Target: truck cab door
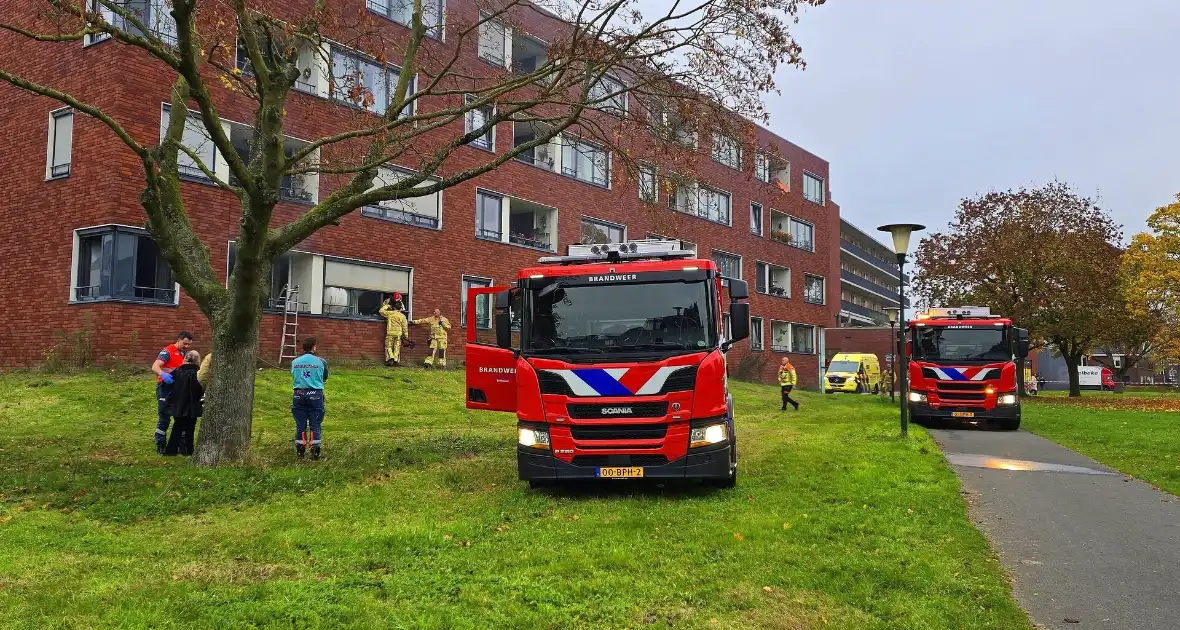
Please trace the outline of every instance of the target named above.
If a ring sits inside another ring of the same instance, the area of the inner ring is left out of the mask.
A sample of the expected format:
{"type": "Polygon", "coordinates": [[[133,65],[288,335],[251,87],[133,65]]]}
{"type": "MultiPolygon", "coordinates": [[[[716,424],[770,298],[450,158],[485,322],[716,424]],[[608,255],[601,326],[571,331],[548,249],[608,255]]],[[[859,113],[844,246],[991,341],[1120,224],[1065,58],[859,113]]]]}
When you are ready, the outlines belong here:
{"type": "Polygon", "coordinates": [[[467,336],[465,373],[466,387],[466,408],[511,412],[516,412],[516,369],[517,355],[513,349],[499,347],[496,342],[494,307],[497,294],[511,290],[509,286],[473,287],[468,289],[466,321],[467,336]]]}

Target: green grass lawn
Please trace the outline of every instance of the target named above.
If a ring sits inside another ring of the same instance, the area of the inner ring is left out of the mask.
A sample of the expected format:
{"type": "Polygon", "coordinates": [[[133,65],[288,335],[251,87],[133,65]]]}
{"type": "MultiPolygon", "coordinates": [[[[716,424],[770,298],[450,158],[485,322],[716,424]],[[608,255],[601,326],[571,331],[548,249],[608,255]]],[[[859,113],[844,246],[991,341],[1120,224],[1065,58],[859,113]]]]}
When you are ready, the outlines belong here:
{"type": "Polygon", "coordinates": [[[0,551],[0,626],[20,628],[162,627],[601,628],[1028,628],[985,538],[969,524],[956,479],[930,438],[919,427],[900,442],[893,407],[868,397],[801,394],[803,411],[779,413],[777,388],[736,383],[741,479],[734,490],[621,482],[533,492],[515,478],[515,418],[463,409],[461,373],[342,369],[330,380],[323,461],[297,461],[292,454],[288,375],[268,370],[259,377],[252,463],[248,466],[204,470],[181,458],[159,458],[153,452],[154,405],[151,380],[98,374],[64,377],[23,374],[0,375],[0,551]]]}
{"type": "Polygon", "coordinates": [[[1071,448],[1122,472],[1145,481],[1175,495],[1180,494],[1180,402],[1174,397],[1161,396],[1127,397],[1120,395],[1095,393],[1078,401],[1034,401],[1024,415],[1023,427],[1062,445],[1071,448]]]}

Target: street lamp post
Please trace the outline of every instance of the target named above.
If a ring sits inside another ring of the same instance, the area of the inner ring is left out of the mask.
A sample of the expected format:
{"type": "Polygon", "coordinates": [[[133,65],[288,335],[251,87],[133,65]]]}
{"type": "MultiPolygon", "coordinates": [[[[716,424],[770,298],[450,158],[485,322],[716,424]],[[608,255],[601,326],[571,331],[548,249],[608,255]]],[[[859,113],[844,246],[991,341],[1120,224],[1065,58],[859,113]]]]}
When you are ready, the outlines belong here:
{"type": "Polygon", "coordinates": [[[904,336],[906,328],[904,282],[904,267],[910,239],[913,232],[924,230],[925,226],[917,224],[891,224],[878,227],[878,231],[889,232],[892,237],[899,267],[898,330],[897,334],[899,354],[897,361],[899,376],[900,412],[901,434],[905,438],[908,434],[908,367],[907,358],[904,351],[904,336]]]}
{"type": "Polygon", "coordinates": [[[900,354],[898,346],[898,338],[895,332],[895,327],[897,323],[899,308],[885,308],[887,314],[891,332],[890,339],[893,343],[894,347],[892,351],[893,360],[890,363],[890,372],[891,376],[890,389],[891,402],[895,402],[895,390],[897,379],[897,365],[900,354]]]}

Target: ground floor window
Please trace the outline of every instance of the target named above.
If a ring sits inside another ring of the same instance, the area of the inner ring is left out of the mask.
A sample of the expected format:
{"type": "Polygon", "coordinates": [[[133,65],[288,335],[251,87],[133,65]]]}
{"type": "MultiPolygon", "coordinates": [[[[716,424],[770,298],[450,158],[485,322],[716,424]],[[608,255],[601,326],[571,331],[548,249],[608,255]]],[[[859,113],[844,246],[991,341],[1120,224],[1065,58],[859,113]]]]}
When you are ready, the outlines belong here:
{"type": "Polygon", "coordinates": [[[171,304],[176,302],[177,290],[170,267],[152,238],[146,231],[122,226],[106,226],[76,231],[76,237],[74,281],[70,297],[75,301],[105,300],[109,299],[171,304]]]}

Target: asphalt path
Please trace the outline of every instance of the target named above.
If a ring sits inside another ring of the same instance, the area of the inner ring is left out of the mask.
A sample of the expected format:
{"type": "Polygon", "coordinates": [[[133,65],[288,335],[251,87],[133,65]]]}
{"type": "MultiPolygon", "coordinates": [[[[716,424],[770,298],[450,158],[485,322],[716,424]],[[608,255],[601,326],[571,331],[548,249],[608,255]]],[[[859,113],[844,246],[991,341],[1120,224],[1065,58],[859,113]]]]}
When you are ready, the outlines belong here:
{"type": "Polygon", "coordinates": [[[967,427],[930,429],[959,477],[973,522],[987,535],[1014,582],[1014,594],[1038,627],[1057,629],[1116,629],[1139,630],[1180,628],[1180,499],[1112,470],[1087,457],[1025,431],[1006,432],[967,427]]]}

